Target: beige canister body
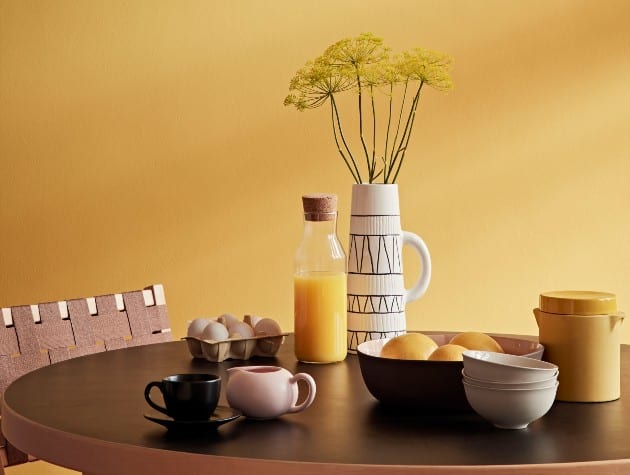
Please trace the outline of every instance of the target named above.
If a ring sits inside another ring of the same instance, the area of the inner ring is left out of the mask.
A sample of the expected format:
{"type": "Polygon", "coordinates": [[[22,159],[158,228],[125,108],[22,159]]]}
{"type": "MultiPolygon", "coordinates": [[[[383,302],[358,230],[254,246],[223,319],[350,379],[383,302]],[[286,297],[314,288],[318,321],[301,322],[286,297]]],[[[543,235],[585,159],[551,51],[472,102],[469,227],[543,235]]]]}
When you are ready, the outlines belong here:
{"type": "MultiPolygon", "coordinates": [[[[623,314],[616,313],[616,304],[608,302],[604,305],[574,304],[570,302],[559,305],[542,297],[554,294],[552,298],[566,298],[567,294],[575,298],[576,292],[555,292],[541,295],[541,308],[536,308],[534,312],[539,329],[539,342],[545,346],[544,359],[559,366],[559,384],[556,399],[563,401],[586,402],[601,402],[614,400],[620,398],[620,343],[623,314]],[[609,313],[589,314],[599,310],[612,311],[609,313]],[[570,309],[576,313],[560,313],[570,309]]],[[[578,293],[582,297],[594,298],[593,293],[578,293]]]]}

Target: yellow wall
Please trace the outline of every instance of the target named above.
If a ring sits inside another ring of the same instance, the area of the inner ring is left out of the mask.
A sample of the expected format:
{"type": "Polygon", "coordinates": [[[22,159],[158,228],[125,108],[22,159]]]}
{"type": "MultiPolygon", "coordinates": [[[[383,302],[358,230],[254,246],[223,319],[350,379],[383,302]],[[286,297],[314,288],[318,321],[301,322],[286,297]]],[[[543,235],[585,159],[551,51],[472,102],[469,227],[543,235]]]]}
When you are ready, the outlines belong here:
{"type": "MultiPolygon", "coordinates": [[[[371,30],[398,51],[420,45],[453,55],[455,90],[444,96],[429,89],[422,100],[407,161],[399,179],[403,226],[423,236],[432,253],[434,274],[427,296],[408,306],[409,328],[528,333],[538,332],[531,312],[541,291],[570,288],[615,291],[622,309],[630,309],[630,49],[630,3],[625,0],[339,1],[70,1],[0,0],[0,307],[133,289],[155,282],[164,283],[175,337],[183,336],[187,319],[226,312],[276,317],[287,331],[292,328],[292,259],[302,231],[300,195],[307,191],[336,191],[340,199],[339,235],[347,243],[351,178],[335,151],[325,110],[299,112],[282,106],[289,79],[298,67],[338,39],[371,30]]],[[[406,253],[409,275],[417,271],[417,262],[406,253]]],[[[630,344],[630,328],[626,323],[623,340],[630,344]]],[[[8,473],[25,473],[30,468],[15,468],[8,473]]]]}

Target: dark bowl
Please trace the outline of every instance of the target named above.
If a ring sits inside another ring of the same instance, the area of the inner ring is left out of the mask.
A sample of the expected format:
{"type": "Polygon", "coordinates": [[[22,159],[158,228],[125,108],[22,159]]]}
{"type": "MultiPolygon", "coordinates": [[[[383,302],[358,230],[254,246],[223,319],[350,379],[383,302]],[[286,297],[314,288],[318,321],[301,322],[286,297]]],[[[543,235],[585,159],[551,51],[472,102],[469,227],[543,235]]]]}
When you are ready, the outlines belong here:
{"type": "MultiPolygon", "coordinates": [[[[471,410],[466,398],[462,381],[463,362],[414,360],[405,360],[380,357],[381,348],[389,339],[366,341],[358,346],[357,352],[363,379],[370,393],[383,404],[410,407],[421,410],[467,411],[471,410]]],[[[496,335],[492,335],[507,353],[541,359],[544,348],[537,341],[496,335]]],[[[426,334],[440,345],[445,344],[458,333],[426,334]]]]}

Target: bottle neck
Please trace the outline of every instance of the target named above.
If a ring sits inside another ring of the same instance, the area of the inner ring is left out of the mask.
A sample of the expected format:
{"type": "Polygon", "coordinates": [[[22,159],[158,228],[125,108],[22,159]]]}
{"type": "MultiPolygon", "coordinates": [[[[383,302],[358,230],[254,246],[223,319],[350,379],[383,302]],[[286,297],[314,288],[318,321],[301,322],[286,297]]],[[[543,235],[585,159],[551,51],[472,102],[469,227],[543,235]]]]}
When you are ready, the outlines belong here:
{"type": "Polygon", "coordinates": [[[304,237],[314,237],[319,235],[324,236],[332,235],[336,235],[336,226],[337,222],[336,215],[331,219],[323,220],[311,220],[308,215],[305,215],[304,226],[304,237]]]}
{"type": "Polygon", "coordinates": [[[325,272],[346,273],[346,257],[342,246],[338,239],[336,231],[336,212],[332,219],[322,220],[313,220],[305,215],[303,238],[296,252],[295,259],[295,270],[296,274],[304,274],[312,272],[325,272]]]}

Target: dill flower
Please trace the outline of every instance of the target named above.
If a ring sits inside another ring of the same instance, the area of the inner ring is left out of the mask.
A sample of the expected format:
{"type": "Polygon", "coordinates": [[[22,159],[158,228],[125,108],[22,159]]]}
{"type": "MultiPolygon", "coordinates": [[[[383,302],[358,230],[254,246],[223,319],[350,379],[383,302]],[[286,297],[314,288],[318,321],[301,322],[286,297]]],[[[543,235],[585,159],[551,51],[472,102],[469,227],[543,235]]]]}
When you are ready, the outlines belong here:
{"type": "Polygon", "coordinates": [[[367,65],[379,63],[387,59],[389,55],[389,48],[383,44],[383,39],[376,37],[370,33],[364,33],[355,38],[348,38],[340,40],[327,48],[321,58],[329,64],[343,69],[348,67],[356,69],[367,65]]]}
{"type": "Polygon", "coordinates": [[[449,71],[452,61],[448,55],[441,53],[421,48],[415,48],[409,52],[403,52],[398,61],[397,67],[402,77],[423,82],[437,90],[444,91],[451,89],[453,84],[449,71]]]}
{"type": "Polygon", "coordinates": [[[284,101],[284,105],[293,105],[300,111],[317,108],[329,102],[333,135],[338,151],[356,182],[361,184],[367,170],[367,182],[372,183],[382,176],[382,183],[395,183],[408,147],[422,88],[425,84],[439,91],[446,91],[454,87],[450,76],[451,58],[445,54],[418,47],[392,57],[390,48],[379,38],[370,33],[363,33],[357,37],[343,39],[326,48],[322,55],[299,69],[289,83],[289,94],[284,101]],[[335,95],[350,90],[356,92],[359,123],[358,136],[365,161],[363,175],[342,126],[341,113],[335,95]],[[377,92],[385,99],[386,123],[382,153],[377,152],[377,117],[379,110],[377,92]],[[394,103],[396,96],[400,97],[399,105],[394,103]],[[364,104],[367,100],[370,107],[365,110],[364,104]],[[366,130],[371,133],[371,139],[366,137],[366,130]]]}
{"type": "Polygon", "coordinates": [[[297,72],[290,82],[289,88],[290,94],[284,99],[284,105],[294,105],[299,111],[315,108],[322,105],[336,93],[342,92],[353,87],[353,82],[339,74],[335,68],[318,58],[316,61],[307,62],[307,64],[297,72]]]}
{"type": "Polygon", "coordinates": [[[397,57],[388,57],[387,59],[375,64],[369,66],[365,68],[363,73],[366,79],[366,83],[378,87],[387,86],[387,89],[382,91],[388,94],[390,86],[394,86],[401,83],[405,78],[401,73],[401,71],[397,57]]]}

